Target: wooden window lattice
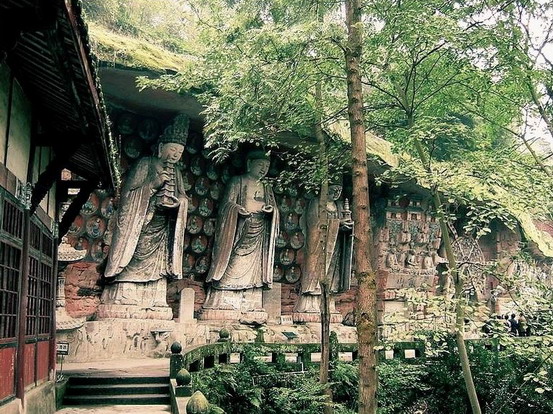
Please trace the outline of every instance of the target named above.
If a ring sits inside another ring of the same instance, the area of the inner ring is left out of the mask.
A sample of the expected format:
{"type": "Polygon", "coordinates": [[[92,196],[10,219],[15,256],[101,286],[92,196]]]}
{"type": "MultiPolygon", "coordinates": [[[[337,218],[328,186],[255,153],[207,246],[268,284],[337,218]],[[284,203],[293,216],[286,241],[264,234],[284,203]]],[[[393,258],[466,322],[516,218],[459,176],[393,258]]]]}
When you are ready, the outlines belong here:
{"type": "Polygon", "coordinates": [[[23,234],[23,211],[17,207],[14,203],[4,198],[3,203],[3,207],[2,228],[5,232],[14,237],[21,239],[23,234]]]}
{"type": "Polygon", "coordinates": [[[0,339],[15,339],[17,330],[18,290],[20,271],[21,250],[3,242],[0,242],[0,339]]]}
{"type": "MultiPolygon", "coordinates": [[[[27,336],[51,334],[51,326],[54,296],[53,253],[53,238],[38,224],[31,220],[30,227],[30,238],[29,242],[31,249],[29,263],[28,286],[28,300],[25,332],[27,336]]],[[[0,340],[12,340],[17,336],[18,292],[20,280],[22,246],[14,247],[22,243],[24,211],[14,202],[4,196],[1,203],[2,207],[2,230],[11,244],[0,242],[0,340]]]]}
{"type": "Polygon", "coordinates": [[[31,256],[29,266],[28,301],[26,335],[41,335],[50,333],[50,326],[52,314],[53,286],[52,270],[51,266],[45,263],[41,263],[37,258],[31,256]]]}
{"type": "Polygon", "coordinates": [[[43,232],[42,237],[42,246],[41,250],[42,254],[46,255],[47,257],[52,258],[53,254],[53,239],[49,236],[43,232]]]}
{"type": "Polygon", "coordinates": [[[37,250],[40,250],[41,244],[41,238],[42,234],[39,226],[35,223],[31,222],[30,231],[30,246],[37,250]]]}

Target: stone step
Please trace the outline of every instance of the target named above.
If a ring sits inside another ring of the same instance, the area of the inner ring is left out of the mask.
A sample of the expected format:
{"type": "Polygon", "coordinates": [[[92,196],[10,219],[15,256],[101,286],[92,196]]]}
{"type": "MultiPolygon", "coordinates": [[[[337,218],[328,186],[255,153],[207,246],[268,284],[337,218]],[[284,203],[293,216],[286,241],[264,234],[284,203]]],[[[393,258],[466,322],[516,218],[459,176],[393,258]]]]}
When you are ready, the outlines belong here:
{"type": "Polygon", "coordinates": [[[130,414],[128,413],[137,414],[164,414],[171,413],[171,405],[101,405],[95,404],[97,405],[82,405],[70,407],[64,407],[55,412],[58,414],[130,414]]]}
{"type": "Polygon", "coordinates": [[[169,384],[169,377],[158,377],[136,376],[120,376],[112,377],[90,376],[76,376],[74,377],[70,377],[69,382],[69,386],[76,385],[82,385],[105,384],[151,384],[156,383],[169,384]]]}
{"type": "Polygon", "coordinates": [[[166,405],[170,405],[170,397],[166,394],[141,394],[139,395],[66,395],[64,399],[64,406],[87,405],[166,405]]]}
{"type": "Polygon", "coordinates": [[[169,385],[166,383],[150,383],[138,384],[134,383],[114,384],[105,383],[103,384],[79,384],[81,385],[71,384],[67,389],[65,395],[115,395],[158,394],[169,394],[169,385]]]}

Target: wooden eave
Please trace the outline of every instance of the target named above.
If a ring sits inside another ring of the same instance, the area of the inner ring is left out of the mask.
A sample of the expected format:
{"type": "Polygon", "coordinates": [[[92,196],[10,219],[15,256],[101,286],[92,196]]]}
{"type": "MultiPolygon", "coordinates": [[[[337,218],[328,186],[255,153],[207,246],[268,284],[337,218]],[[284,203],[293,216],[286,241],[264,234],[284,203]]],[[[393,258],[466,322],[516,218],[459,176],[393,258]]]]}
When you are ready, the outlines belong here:
{"type": "Polygon", "coordinates": [[[115,142],[110,137],[108,120],[94,62],[90,50],[86,28],[81,16],[80,3],[76,0],[50,0],[38,6],[37,0],[5,0],[0,3],[0,15],[14,11],[35,11],[39,7],[49,7],[54,15],[52,21],[42,27],[27,27],[23,13],[16,14],[22,21],[13,23],[14,28],[23,27],[14,48],[7,54],[7,62],[32,104],[34,116],[38,119],[41,129],[41,145],[51,146],[56,153],[63,153],[68,144],[79,143],[79,148],[68,157],[67,168],[87,179],[101,182],[105,187],[115,187],[116,167],[114,158],[110,156],[110,151],[116,154],[115,142]]]}

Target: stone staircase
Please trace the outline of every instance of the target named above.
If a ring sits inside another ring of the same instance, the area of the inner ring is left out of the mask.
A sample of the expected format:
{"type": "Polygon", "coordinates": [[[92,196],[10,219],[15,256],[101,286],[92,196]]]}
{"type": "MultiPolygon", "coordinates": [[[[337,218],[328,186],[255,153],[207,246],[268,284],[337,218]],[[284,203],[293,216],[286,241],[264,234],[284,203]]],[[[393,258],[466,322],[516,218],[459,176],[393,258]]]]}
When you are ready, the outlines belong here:
{"type": "Polygon", "coordinates": [[[89,377],[71,377],[68,382],[63,401],[64,406],[88,405],[170,405],[169,377],[120,376],[118,377],[101,377],[91,376],[89,377]]]}

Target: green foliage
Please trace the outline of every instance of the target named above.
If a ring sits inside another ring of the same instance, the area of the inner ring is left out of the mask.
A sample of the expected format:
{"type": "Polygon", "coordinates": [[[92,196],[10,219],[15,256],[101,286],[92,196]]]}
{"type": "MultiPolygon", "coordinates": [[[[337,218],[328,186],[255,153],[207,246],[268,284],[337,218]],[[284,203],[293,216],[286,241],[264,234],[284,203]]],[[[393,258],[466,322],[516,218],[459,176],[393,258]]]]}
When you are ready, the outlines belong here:
{"type": "MultiPolygon", "coordinates": [[[[429,389],[427,383],[427,373],[424,366],[407,364],[398,360],[391,360],[381,364],[377,367],[379,378],[378,400],[379,404],[379,413],[384,414],[388,414],[404,412],[410,407],[414,405],[419,397],[425,394],[429,389]]],[[[442,407],[449,407],[445,405],[442,407]]]]}
{"type": "MultiPolygon", "coordinates": [[[[514,344],[499,352],[487,348],[485,344],[479,344],[473,340],[471,347],[470,357],[473,369],[473,373],[480,400],[487,413],[547,413],[552,411],[553,403],[542,395],[547,392],[540,393],[534,382],[525,379],[529,372],[533,372],[540,367],[540,363],[533,360],[530,354],[521,355],[513,351],[520,346],[514,344]]],[[[458,360],[451,339],[449,350],[441,360],[428,362],[428,385],[433,390],[426,400],[429,406],[435,408],[429,412],[439,412],[438,407],[452,407],[449,412],[463,414],[467,412],[468,401],[464,393],[458,360]]],[[[546,382],[551,388],[552,380],[550,374],[546,382]]],[[[551,365],[544,370],[551,372],[551,365]]]]}
{"type": "MultiPolygon", "coordinates": [[[[529,57],[517,47],[524,37],[521,28],[512,23],[514,9],[495,3],[477,6],[472,2],[410,1],[371,0],[363,7],[366,17],[363,71],[367,92],[365,102],[367,127],[393,144],[403,161],[399,169],[377,179],[396,185],[404,179],[416,179],[421,185],[444,192],[449,203],[443,209],[466,216],[465,230],[479,237],[490,232],[490,223],[496,219],[514,228],[521,213],[540,218],[548,214],[551,206],[553,183],[536,164],[536,160],[522,153],[516,143],[524,122],[522,111],[529,102],[528,88],[520,82],[530,71],[520,69],[516,62],[526,65],[529,57]],[[414,150],[414,140],[422,143],[431,165],[420,165],[414,150]],[[510,62],[498,65],[499,57],[510,62]]],[[[244,143],[273,146],[291,144],[312,162],[299,162],[291,158],[291,171],[279,178],[284,186],[300,177],[309,187],[317,188],[324,174],[312,145],[313,125],[320,119],[328,130],[345,121],[347,103],[343,67],[344,27],[341,13],[332,2],[268,0],[260,2],[211,0],[207,2],[193,2],[196,41],[190,51],[198,63],[189,66],[178,75],[140,82],[144,85],[191,93],[204,104],[208,144],[218,158],[223,158],[244,143]],[[323,102],[317,105],[313,97],[316,83],[322,87],[323,102]]],[[[330,150],[330,171],[341,170],[343,158],[330,150]]],[[[533,2],[523,6],[535,13],[540,10],[533,2]]],[[[532,79],[543,80],[532,71],[532,79]]]]}
{"type": "MultiPolygon", "coordinates": [[[[540,347],[544,353],[550,353],[553,342],[544,337],[526,338],[507,337],[491,340],[469,341],[469,350],[473,373],[480,400],[485,413],[517,414],[524,413],[546,414],[553,410],[553,367],[550,359],[535,356],[540,347]],[[501,351],[496,350],[501,342],[501,351]]],[[[194,387],[201,390],[210,402],[219,406],[227,413],[258,414],[313,414],[320,413],[325,400],[323,389],[317,380],[317,371],[313,370],[301,375],[286,373],[255,358],[263,354],[263,347],[247,349],[244,363],[236,366],[223,365],[194,374],[194,387]]],[[[429,414],[439,414],[446,412],[456,414],[465,414],[469,407],[460,368],[454,339],[446,334],[438,337],[432,331],[425,341],[440,352],[430,352],[433,357],[409,362],[398,360],[381,360],[378,366],[379,384],[378,392],[379,414],[414,413],[419,409],[429,414]]],[[[357,412],[358,365],[336,361],[330,374],[336,414],[352,414],[357,412]]]]}
{"type": "Polygon", "coordinates": [[[263,347],[247,347],[244,353],[245,357],[244,362],[237,366],[219,365],[212,369],[195,374],[194,381],[194,388],[202,390],[210,402],[220,407],[228,414],[236,413],[245,414],[289,414],[302,413],[313,414],[320,413],[326,397],[322,394],[324,388],[318,383],[315,372],[311,372],[307,375],[281,372],[282,366],[271,366],[261,361],[257,358],[265,354],[263,347]]]}
{"type": "Polygon", "coordinates": [[[343,409],[349,409],[356,413],[357,410],[358,380],[358,364],[356,363],[351,364],[335,361],[334,360],[330,378],[333,397],[333,401],[343,407],[343,409]]]}
{"type": "Polygon", "coordinates": [[[176,53],[187,53],[190,43],[194,38],[191,10],[182,3],[176,0],[153,1],[149,0],[88,0],[83,2],[83,7],[89,20],[93,21],[116,32],[138,38],[146,42],[150,42],[176,53]]]}

